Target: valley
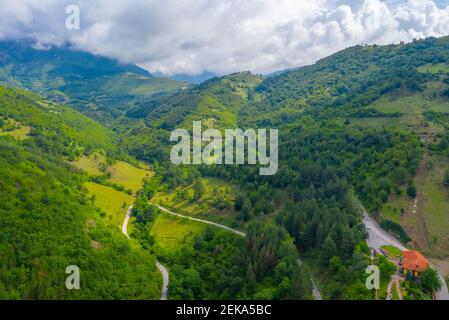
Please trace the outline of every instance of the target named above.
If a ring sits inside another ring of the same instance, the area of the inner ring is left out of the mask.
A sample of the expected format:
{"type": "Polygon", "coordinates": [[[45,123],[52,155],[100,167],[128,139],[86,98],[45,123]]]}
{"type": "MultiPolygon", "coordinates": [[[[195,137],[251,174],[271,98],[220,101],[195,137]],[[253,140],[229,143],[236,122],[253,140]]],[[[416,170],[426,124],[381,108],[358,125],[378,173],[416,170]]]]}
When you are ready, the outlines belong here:
{"type": "Polygon", "coordinates": [[[40,51],[22,43],[0,43],[0,299],[117,299],[224,300],[319,299],[344,300],[407,299],[425,300],[448,288],[408,281],[395,293],[397,267],[380,252],[384,245],[421,251],[448,281],[449,241],[449,37],[385,46],[358,46],[349,48],[307,66],[266,77],[244,72],[213,78],[197,85],[152,76],[142,68],[63,47],[40,51]],[[182,127],[190,132],[193,121],[202,121],[203,129],[279,129],[279,167],[276,175],[259,175],[260,164],[171,164],[171,131],[182,127]],[[65,265],[78,264],[83,274],[81,291],[68,291],[63,287],[65,265]],[[374,262],[379,266],[381,289],[376,292],[365,288],[366,267],[374,262]],[[371,257],[371,247],[380,254],[371,257]]]}

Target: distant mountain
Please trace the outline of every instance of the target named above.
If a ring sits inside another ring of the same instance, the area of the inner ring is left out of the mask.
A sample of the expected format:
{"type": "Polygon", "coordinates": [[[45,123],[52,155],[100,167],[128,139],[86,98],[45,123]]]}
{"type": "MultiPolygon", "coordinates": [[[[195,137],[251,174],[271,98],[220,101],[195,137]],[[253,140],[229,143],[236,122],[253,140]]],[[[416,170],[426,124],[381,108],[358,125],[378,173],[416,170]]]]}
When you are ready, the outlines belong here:
{"type": "Polygon", "coordinates": [[[29,42],[7,42],[0,42],[0,84],[28,89],[44,95],[57,102],[70,103],[78,109],[89,115],[102,120],[106,116],[117,115],[128,109],[135,104],[157,94],[177,91],[187,84],[166,78],[157,78],[138,66],[129,64],[121,64],[115,60],[75,50],[69,46],[53,47],[46,49],[37,49],[29,42]]]}

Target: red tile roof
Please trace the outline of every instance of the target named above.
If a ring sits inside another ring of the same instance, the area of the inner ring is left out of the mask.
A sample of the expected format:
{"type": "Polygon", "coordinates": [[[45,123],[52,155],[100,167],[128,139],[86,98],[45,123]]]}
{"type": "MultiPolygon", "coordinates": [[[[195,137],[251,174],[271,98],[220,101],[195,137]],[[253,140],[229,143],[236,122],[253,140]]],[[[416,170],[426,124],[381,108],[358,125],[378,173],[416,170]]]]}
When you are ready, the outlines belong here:
{"type": "Polygon", "coordinates": [[[416,251],[404,251],[403,253],[404,259],[403,257],[402,267],[408,270],[416,271],[421,272],[425,271],[429,267],[429,263],[427,259],[420,253],[416,251]]]}

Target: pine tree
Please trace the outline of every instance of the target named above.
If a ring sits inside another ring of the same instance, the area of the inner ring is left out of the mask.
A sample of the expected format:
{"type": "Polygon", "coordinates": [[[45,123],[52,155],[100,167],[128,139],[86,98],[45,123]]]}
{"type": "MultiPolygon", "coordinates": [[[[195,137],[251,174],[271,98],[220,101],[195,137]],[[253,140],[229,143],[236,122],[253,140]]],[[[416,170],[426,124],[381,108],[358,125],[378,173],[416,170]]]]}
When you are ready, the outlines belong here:
{"type": "Polygon", "coordinates": [[[327,236],[323,243],[321,251],[321,262],[323,266],[327,266],[329,262],[329,261],[332,257],[337,255],[337,248],[333,239],[329,236],[327,236]]]}

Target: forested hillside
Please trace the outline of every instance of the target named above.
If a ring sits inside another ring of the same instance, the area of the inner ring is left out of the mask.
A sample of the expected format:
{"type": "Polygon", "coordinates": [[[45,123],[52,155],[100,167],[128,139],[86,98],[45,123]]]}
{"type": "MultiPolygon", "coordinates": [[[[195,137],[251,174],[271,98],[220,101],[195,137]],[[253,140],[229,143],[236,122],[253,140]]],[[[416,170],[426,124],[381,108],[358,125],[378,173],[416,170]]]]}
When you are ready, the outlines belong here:
{"type": "Polygon", "coordinates": [[[0,299],[136,299],[159,298],[161,279],[156,269],[154,256],[132,244],[111,226],[89,199],[83,185],[87,180],[86,176],[64,161],[83,153],[88,153],[97,148],[113,149],[113,139],[108,130],[70,108],[50,103],[43,98],[23,91],[0,87],[0,118],[4,124],[11,121],[31,128],[29,135],[19,140],[11,136],[6,130],[0,139],[0,299]],[[66,267],[70,265],[77,265],[82,273],[81,284],[83,290],[70,291],[65,288],[66,267]]]}
{"type": "MultiPolygon", "coordinates": [[[[426,66],[443,65],[449,61],[449,38],[429,39],[411,43],[386,46],[359,46],[342,51],[311,66],[288,71],[261,81],[257,77],[249,74],[233,75],[230,79],[238,79],[236,85],[229,86],[229,77],[210,80],[189,90],[129,111],[128,117],[145,119],[145,125],[141,124],[132,131],[132,138],[124,137],[125,144],[137,157],[159,162],[164,181],[170,188],[191,183],[191,179],[167,164],[169,130],[180,127],[189,129],[193,120],[201,120],[207,125],[212,122],[216,128],[226,128],[230,122],[224,122],[219,111],[224,107],[238,116],[231,124],[243,128],[278,128],[280,132],[280,161],[278,173],[272,177],[260,177],[256,166],[212,166],[199,168],[200,175],[217,177],[233,183],[238,183],[245,192],[236,200],[236,210],[241,211],[234,223],[245,227],[247,221],[257,220],[270,221],[286,228],[294,239],[299,252],[310,257],[321,273],[329,298],[369,298],[363,287],[363,270],[356,267],[363,259],[363,251],[357,246],[365,237],[355,198],[359,198],[373,214],[379,215],[392,195],[406,195],[414,186],[414,178],[424,154],[421,120],[413,122],[404,109],[389,108],[384,101],[422,95],[429,101],[440,101],[439,112],[449,112],[448,98],[444,96],[448,86],[443,80],[436,89],[434,84],[439,79],[432,73],[422,71],[426,66]],[[336,276],[331,270],[346,269],[336,276]],[[146,135],[157,132],[157,136],[147,139],[146,135]],[[208,113],[201,113],[203,105],[207,106],[208,113]],[[235,108],[234,100],[241,107],[235,108]]],[[[386,219],[384,225],[397,235],[406,234],[399,223],[386,219]]]]}

